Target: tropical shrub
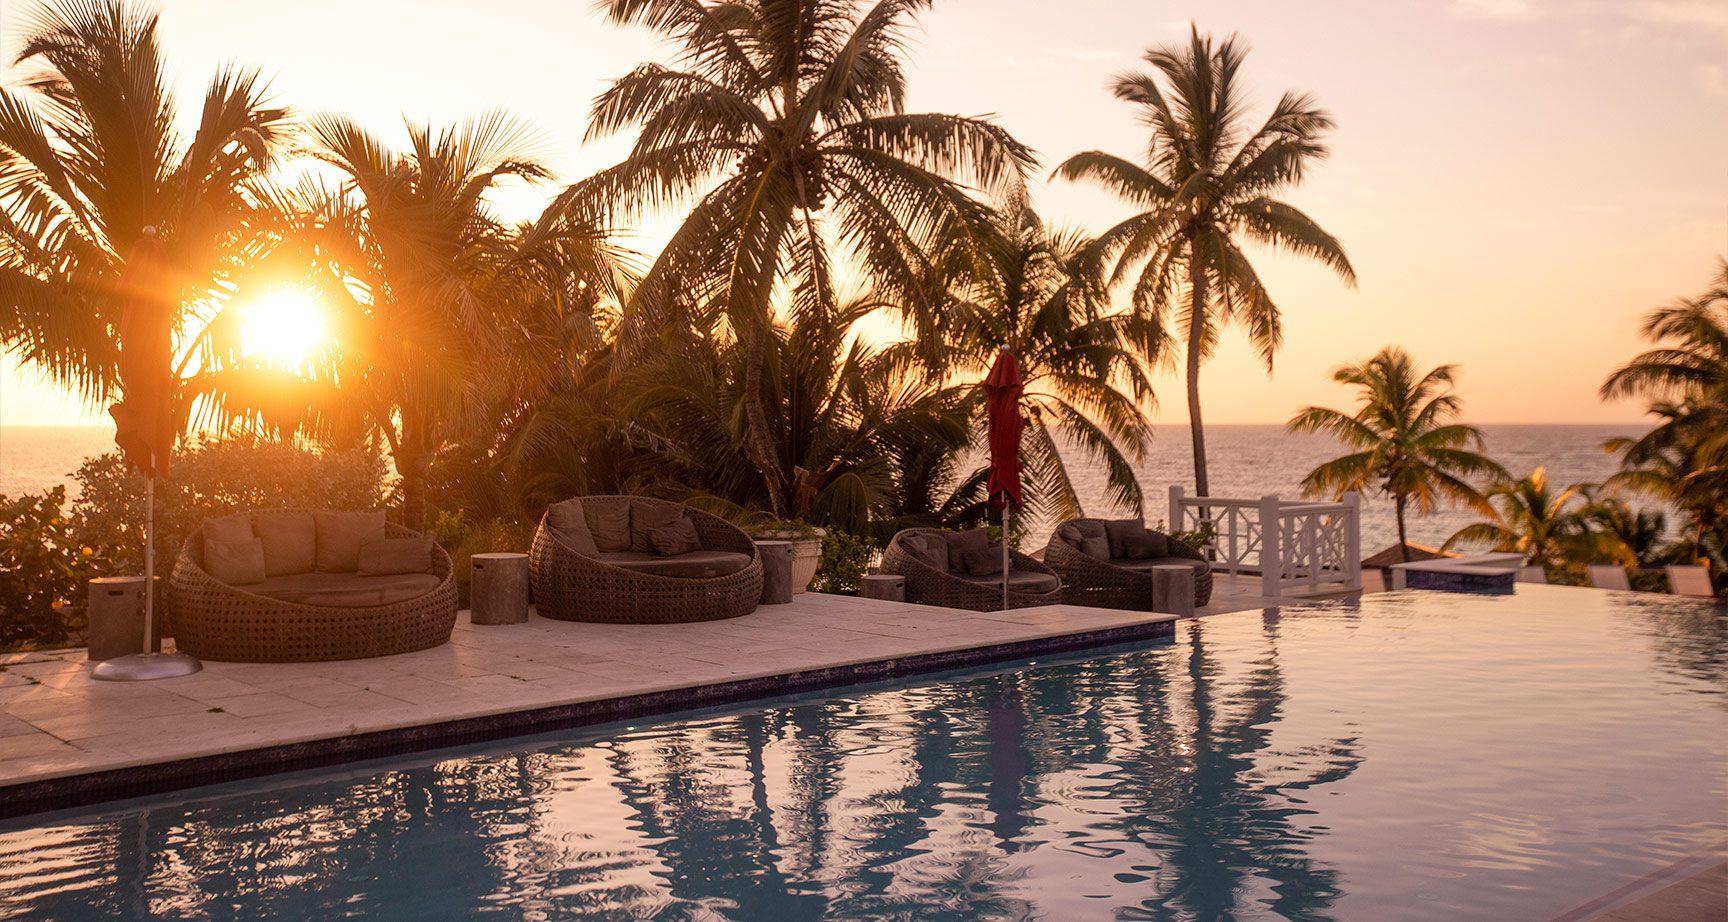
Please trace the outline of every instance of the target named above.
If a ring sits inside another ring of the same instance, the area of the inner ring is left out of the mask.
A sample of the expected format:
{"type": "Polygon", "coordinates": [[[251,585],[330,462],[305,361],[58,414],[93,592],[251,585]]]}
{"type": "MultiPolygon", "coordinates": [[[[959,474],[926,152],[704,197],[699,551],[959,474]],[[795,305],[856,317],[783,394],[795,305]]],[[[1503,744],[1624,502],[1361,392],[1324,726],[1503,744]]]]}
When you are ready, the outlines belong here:
{"type": "Polygon", "coordinates": [[[0,495],[0,650],[64,644],[81,632],[84,625],[82,599],[84,583],[93,573],[93,551],[79,541],[65,512],[65,487],[56,487],[46,492],[15,497],[0,495]]]}
{"type": "Polygon", "coordinates": [[[835,594],[856,595],[861,587],[861,580],[876,552],[874,545],[864,539],[842,531],[830,529],[824,536],[821,556],[815,581],[812,586],[813,591],[835,594]]]}
{"type": "Polygon", "coordinates": [[[474,554],[506,552],[528,553],[538,524],[538,520],[499,518],[470,524],[463,512],[439,511],[428,529],[433,538],[451,555],[460,604],[464,608],[469,604],[472,575],[471,559],[474,554]]]}

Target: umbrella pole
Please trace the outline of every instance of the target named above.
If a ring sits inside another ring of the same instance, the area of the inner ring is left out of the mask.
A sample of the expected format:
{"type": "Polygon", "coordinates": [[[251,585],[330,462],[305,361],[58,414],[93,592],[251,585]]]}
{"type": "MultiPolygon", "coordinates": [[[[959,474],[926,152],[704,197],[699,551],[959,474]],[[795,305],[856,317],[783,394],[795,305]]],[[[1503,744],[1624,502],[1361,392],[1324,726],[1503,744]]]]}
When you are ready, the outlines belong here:
{"type": "Polygon", "coordinates": [[[146,512],[146,537],[144,567],[145,584],[144,597],[144,636],[143,651],[154,652],[154,598],[156,589],[154,579],[154,513],[155,479],[153,474],[147,477],[145,502],[146,512]]]}
{"type": "Polygon", "coordinates": [[[1003,601],[1002,610],[1007,611],[1009,607],[1008,603],[1010,574],[1009,528],[1011,503],[1004,496],[1003,513],[1002,557],[1003,569],[1002,583],[1003,589],[1003,601]]]}
{"type": "Polygon", "coordinates": [[[97,663],[92,669],[91,678],[107,681],[140,681],[176,677],[198,672],[202,667],[201,662],[189,654],[155,652],[154,621],[154,599],[156,588],[154,580],[154,551],[155,525],[154,514],[155,478],[153,474],[146,479],[146,533],[144,571],[143,653],[125,655],[97,663]]]}

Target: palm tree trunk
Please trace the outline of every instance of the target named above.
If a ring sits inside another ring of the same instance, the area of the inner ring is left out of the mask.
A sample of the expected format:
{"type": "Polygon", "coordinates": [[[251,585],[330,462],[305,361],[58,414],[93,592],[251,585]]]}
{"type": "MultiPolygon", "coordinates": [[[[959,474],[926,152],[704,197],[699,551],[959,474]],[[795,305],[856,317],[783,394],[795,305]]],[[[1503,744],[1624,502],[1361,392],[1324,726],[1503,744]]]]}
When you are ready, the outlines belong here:
{"type": "Polygon", "coordinates": [[[1395,494],[1395,513],[1401,561],[1405,563],[1411,562],[1406,527],[1406,498],[1404,494],[1395,494]]]}
{"type": "Polygon", "coordinates": [[[762,381],[765,358],[766,306],[763,317],[757,318],[751,323],[746,342],[744,393],[746,423],[745,452],[762,477],[768,492],[772,515],[782,517],[787,504],[784,478],[770,446],[769,426],[762,400],[762,381]]]}
{"type": "Polygon", "coordinates": [[[1207,298],[1206,277],[1198,255],[1191,252],[1189,263],[1191,287],[1191,315],[1186,357],[1187,361],[1186,382],[1196,488],[1196,496],[1208,496],[1209,492],[1204,427],[1199,392],[1199,377],[1207,298]]]}

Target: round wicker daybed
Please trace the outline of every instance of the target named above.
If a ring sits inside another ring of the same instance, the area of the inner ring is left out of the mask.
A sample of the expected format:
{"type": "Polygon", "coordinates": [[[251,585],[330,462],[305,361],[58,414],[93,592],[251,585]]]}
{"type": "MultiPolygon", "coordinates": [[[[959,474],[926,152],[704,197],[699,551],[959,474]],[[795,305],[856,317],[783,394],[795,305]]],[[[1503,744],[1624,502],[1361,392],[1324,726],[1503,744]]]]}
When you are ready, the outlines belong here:
{"type": "Polygon", "coordinates": [[[733,618],[751,613],[762,599],[763,565],[753,540],[740,528],[715,515],[664,500],[624,495],[578,497],[555,505],[542,516],[530,553],[530,580],[537,613],[544,618],[569,621],[650,624],[694,622],[733,618]],[[647,546],[641,527],[627,536],[630,546],[619,544],[627,538],[611,532],[605,522],[681,519],[693,524],[696,549],[665,555],[647,546]]]}
{"type": "MultiPolygon", "coordinates": [[[[427,573],[375,578],[354,573],[310,572],[274,577],[256,585],[229,585],[218,580],[205,570],[204,536],[208,521],[188,537],[172,571],[166,594],[167,621],[178,649],[208,660],[246,662],[305,662],[356,659],[405,653],[439,646],[449,641],[457,618],[458,602],[450,555],[430,539],[427,573]],[[291,591],[282,594],[301,599],[339,599],[345,604],[315,604],[267,595],[285,586],[291,591]],[[362,604],[366,598],[389,599],[385,604],[362,604]],[[343,584],[357,587],[345,595],[343,584]]],[[[420,533],[392,523],[384,523],[385,538],[426,538],[420,533]]],[[[256,524],[260,516],[317,512],[321,510],[259,510],[244,514],[256,524]]]]}
{"type": "Polygon", "coordinates": [[[1075,519],[1061,523],[1052,534],[1044,552],[1044,561],[1060,575],[1069,589],[1068,601],[1087,606],[1148,611],[1155,610],[1153,566],[1184,563],[1194,570],[1194,605],[1201,608],[1209,603],[1213,590],[1214,578],[1204,554],[1185,543],[1160,532],[1147,530],[1148,534],[1163,539],[1166,545],[1165,556],[1143,560],[1101,559],[1084,553],[1062,534],[1065,527],[1103,529],[1105,522],[1095,519],[1075,519]]]}
{"type": "MultiPolygon", "coordinates": [[[[912,528],[897,533],[884,551],[880,570],[885,574],[904,576],[906,582],[905,599],[910,603],[978,611],[995,611],[1003,609],[1003,582],[1001,576],[975,577],[956,573],[945,567],[939,568],[913,551],[907,543],[908,539],[931,536],[946,543],[950,532],[934,528],[912,528]]],[[[1064,589],[1059,574],[1028,555],[1011,550],[1007,600],[1009,609],[1057,604],[1064,600],[1064,589]]]]}

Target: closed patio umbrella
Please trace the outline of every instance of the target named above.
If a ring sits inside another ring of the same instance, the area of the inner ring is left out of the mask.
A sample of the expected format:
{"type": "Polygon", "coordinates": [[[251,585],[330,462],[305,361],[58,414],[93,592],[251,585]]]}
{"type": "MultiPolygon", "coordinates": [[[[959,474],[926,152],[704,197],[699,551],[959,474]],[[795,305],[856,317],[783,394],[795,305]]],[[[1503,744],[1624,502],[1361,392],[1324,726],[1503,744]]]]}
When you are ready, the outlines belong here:
{"type": "Polygon", "coordinates": [[[1003,344],[983,384],[986,391],[990,461],[987,491],[992,503],[1003,510],[1003,609],[1008,607],[1008,577],[1010,565],[1008,543],[1010,507],[1020,505],[1022,493],[1019,452],[1023,423],[1019,402],[1023,392],[1023,379],[1013,352],[1003,344]]]}
{"type": "Polygon", "coordinates": [[[128,253],[116,287],[120,316],[118,331],[120,354],[118,368],[123,399],[109,409],[116,424],[116,442],[127,462],[146,477],[146,543],[144,559],[144,653],[108,659],[94,667],[93,678],[109,680],[138,680],[170,677],[196,672],[202,665],[190,655],[151,653],[154,639],[154,499],[156,478],[167,471],[176,429],[172,404],[172,336],[174,319],[173,285],[162,244],[154,227],[146,227],[128,253]]]}

